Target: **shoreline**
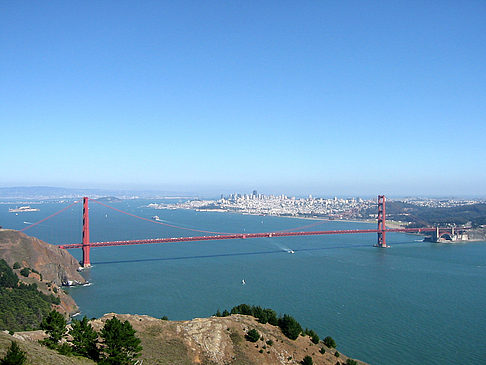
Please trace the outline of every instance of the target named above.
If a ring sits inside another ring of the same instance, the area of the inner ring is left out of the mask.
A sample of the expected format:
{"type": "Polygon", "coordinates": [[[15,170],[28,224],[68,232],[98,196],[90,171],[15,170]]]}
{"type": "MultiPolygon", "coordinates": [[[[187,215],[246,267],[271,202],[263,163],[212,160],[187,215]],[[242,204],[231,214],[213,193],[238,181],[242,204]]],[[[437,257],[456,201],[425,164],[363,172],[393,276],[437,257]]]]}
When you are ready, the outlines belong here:
{"type": "MultiPolygon", "coordinates": [[[[314,217],[299,216],[281,215],[264,214],[252,213],[245,213],[223,209],[204,209],[182,208],[175,208],[182,210],[191,210],[197,212],[209,212],[226,213],[244,215],[271,217],[288,218],[307,220],[321,221],[336,222],[361,223],[378,224],[376,219],[334,219],[314,217]]],[[[406,227],[404,223],[399,221],[387,220],[385,224],[391,228],[401,228],[406,227]]],[[[153,208],[156,210],[170,210],[165,208],[153,208]]]]}

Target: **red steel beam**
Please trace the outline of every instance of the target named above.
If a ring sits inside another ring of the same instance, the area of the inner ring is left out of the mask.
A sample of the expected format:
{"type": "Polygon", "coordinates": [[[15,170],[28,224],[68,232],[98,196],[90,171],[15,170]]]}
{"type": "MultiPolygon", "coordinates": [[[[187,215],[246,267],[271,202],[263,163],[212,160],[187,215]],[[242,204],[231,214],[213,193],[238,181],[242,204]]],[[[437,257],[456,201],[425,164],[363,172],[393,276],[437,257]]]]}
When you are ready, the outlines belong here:
{"type": "MultiPolygon", "coordinates": [[[[342,234],[378,233],[379,229],[360,229],[358,230],[343,230],[321,231],[291,232],[274,232],[237,234],[188,237],[161,238],[151,239],[116,241],[94,242],[90,243],[90,247],[104,247],[143,244],[170,243],[217,240],[235,239],[258,238],[281,237],[304,236],[342,234]]],[[[435,228],[397,228],[393,229],[386,229],[386,232],[418,233],[435,231],[435,228]]],[[[82,248],[84,244],[65,244],[58,247],[66,249],[82,248]]]]}

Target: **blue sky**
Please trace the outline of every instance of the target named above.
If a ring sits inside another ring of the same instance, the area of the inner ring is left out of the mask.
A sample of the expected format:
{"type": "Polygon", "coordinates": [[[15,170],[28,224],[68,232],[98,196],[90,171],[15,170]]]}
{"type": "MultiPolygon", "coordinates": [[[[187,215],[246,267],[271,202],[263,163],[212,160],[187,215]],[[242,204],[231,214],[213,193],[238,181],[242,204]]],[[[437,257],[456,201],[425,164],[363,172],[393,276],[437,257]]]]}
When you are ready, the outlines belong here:
{"type": "Polygon", "coordinates": [[[0,120],[2,139],[0,146],[1,186],[43,185],[72,187],[154,189],[202,192],[250,191],[254,189],[269,193],[332,195],[388,194],[393,195],[486,195],[486,2],[482,1],[137,1],[52,1],[48,2],[8,1],[0,2],[0,120]]]}

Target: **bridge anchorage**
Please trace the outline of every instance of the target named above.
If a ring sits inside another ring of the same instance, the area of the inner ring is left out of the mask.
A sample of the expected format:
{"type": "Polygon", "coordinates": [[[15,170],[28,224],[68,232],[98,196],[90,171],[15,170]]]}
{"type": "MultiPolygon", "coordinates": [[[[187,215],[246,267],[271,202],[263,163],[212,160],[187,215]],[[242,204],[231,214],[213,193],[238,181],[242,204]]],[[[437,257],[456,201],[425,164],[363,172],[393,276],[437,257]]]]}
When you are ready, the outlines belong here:
{"type": "MultiPolygon", "coordinates": [[[[191,231],[209,233],[210,235],[201,236],[161,238],[118,241],[96,242],[90,242],[89,231],[89,209],[88,205],[89,201],[88,197],[83,197],[83,218],[82,243],[60,245],[59,248],[66,249],[82,248],[83,257],[80,263],[82,269],[90,267],[90,249],[93,247],[102,247],[144,244],[167,243],[174,243],[200,241],[236,239],[302,236],[324,235],[335,234],[346,234],[377,233],[377,243],[373,246],[381,248],[387,248],[386,237],[386,232],[417,233],[431,232],[433,234],[432,238],[436,242],[441,242],[440,239],[451,232],[449,236],[456,237],[454,228],[425,227],[423,228],[386,228],[386,199],[384,195],[378,195],[378,212],[377,216],[378,224],[377,229],[334,230],[330,231],[300,231],[303,229],[320,223],[274,232],[248,233],[232,233],[214,232],[177,226],[138,216],[107,205],[98,201],[93,201],[98,204],[133,217],[144,220],[163,225],[191,231]]],[[[27,229],[65,210],[79,202],[75,202],[56,213],[46,218],[23,229],[27,229]]],[[[462,234],[467,229],[457,227],[456,230],[462,234]]]]}

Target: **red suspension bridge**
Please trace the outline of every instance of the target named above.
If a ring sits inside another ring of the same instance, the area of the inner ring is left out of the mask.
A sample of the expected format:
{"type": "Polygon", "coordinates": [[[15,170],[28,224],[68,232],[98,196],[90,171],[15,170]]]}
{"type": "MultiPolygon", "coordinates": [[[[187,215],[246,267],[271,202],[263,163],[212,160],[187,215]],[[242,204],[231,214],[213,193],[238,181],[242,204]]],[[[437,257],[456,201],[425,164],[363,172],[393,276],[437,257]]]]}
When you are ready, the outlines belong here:
{"type": "MultiPolygon", "coordinates": [[[[85,268],[90,267],[90,249],[96,247],[102,247],[132,245],[143,244],[172,243],[198,241],[222,240],[256,238],[285,237],[322,235],[345,234],[376,233],[378,237],[376,247],[384,248],[388,247],[386,243],[386,233],[391,232],[416,233],[429,232],[435,232],[438,238],[441,234],[438,227],[414,228],[386,228],[386,199],[384,195],[378,195],[378,213],[377,217],[378,223],[377,229],[336,230],[316,231],[296,231],[323,223],[320,222],[291,229],[273,232],[251,233],[230,233],[218,232],[187,228],[149,219],[132,214],[110,206],[96,200],[91,201],[124,214],[140,219],[170,227],[202,233],[206,233],[210,235],[198,236],[145,239],[118,241],[90,242],[89,217],[88,197],[82,198],[83,206],[83,216],[82,243],[68,244],[58,246],[63,249],[73,249],[82,248],[83,254],[81,265],[85,268]]],[[[24,231],[53,217],[80,202],[76,201],[59,211],[45,218],[22,229],[24,231]]],[[[451,228],[440,228],[440,231],[451,231],[451,228]]]]}

